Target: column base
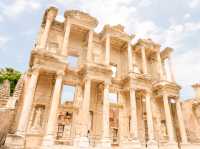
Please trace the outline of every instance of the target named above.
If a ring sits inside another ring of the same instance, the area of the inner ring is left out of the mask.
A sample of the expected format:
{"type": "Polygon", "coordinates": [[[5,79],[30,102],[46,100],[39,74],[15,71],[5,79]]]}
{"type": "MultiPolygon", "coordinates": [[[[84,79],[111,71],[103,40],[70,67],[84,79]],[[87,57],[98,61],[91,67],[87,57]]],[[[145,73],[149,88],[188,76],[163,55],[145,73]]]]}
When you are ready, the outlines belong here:
{"type": "Polygon", "coordinates": [[[51,148],[54,144],[54,139],[53,135],[47,135],[45,136],[44,136],[42,144],[41,149],[47,149],[51,148]]]}
{"type": "Polygon", "coordinates": [[[181,143],[181,145],[180,143],[181,149],[199,149],[200,148],[200,144],[196,143],[197,144],[191,144],[193,143],[185,142],[187,143],[181,143]]]}
{"type": "Polygon", "coordinates": [[[179,149],[178,144],[175,142],[169,142],[165,144],[162,146],[162,149],[179,149]]]}
{"type": "Polygon", "coordinates": [[[110,138],[103,138],[100,142],[100,144],[98,146],[99,149],[111,149],[111,142],[110,138]]]}
{"type": "Polygon", "coordinates": [[[122,145],[122,148],[125,149],[141,149],[142,148],[141,144],[139,140],[132,140],[130,141],[129,141],[125,143],[125,141],[122,145]]]}
{"type": "Polygon", "coordinates": [[[5,147],[9,149],[24,149],[25,147],[25,136],[23,135],[9,134],[8,133],[5,143],[5,147]]]}
{"type": "Polygon", "coordinates": [[[74,148],[79,149],[88,149],[89,147],[89,141],[88,137],[76,137],[74,140],[74,148]]]}
{"type": "Polygon", "coordinates": [[[158,143],[154,140],[149,140],[147,143],[147,145],[148,149],[158,149],[158,143]]]}

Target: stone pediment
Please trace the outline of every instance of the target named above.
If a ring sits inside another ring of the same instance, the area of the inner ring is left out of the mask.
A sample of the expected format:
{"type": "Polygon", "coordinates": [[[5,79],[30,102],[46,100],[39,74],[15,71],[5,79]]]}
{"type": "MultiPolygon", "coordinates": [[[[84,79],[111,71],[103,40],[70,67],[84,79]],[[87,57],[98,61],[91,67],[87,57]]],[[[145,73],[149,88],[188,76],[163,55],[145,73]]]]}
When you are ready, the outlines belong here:
{"type": "Polygon", "coordinates": [[[84,23],[90,24],[94,27],[95,27],[99,24],[98,23],[97,19],[91,16],[87,13],[77,10],[68,10],[70,11],[65,11],[64,15],[66,19],[67,18],[69,18],[67,17],[72,18],[78,20],[81,22],[86,22],[84,23]]]}

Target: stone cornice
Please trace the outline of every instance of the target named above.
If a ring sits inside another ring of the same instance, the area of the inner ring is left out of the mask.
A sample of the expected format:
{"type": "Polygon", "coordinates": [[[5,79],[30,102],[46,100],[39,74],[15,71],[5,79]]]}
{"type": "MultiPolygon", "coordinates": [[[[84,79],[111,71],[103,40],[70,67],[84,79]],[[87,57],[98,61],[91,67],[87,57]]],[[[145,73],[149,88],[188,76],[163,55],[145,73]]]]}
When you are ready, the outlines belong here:
{"type": "Polygon", "coordinates": [[[106,35],[108,34],[112,37],[116,37],[123,40],[128,42],[132,40],[135,36],[136,35],[131,35],[127,34],[124,30],[124,27],[121,25],[119,24],[114,26],[106,25],[105,25],[103,29],[100,34],[101,34],[102,37],[101,40],[104,40],[106,35]]]}
{"type": "Polygon", "coordinates": [[[66,19],[72,19],[77,20],[81,23],[85,23],[89,26],[91,26],[91,28],[95,28],[98,24],[98,23],[97,19],[84,12],[77,10],[68,10],[66,11],[65,11],[64,15],[66,19]]]}
{"type": "Polygon", "coordinates": [[[133,45],[133,48],[137,51],[141,49],[142,47],[151,51],[155,52],[159,52],[160,50],[160,45],[156,43],[155,43],[150,39],[139,39],[135,45],[133,45]]]}
{"type": "Polygon", "coordinates": [[[161,53],[161,59],[163,59],[163,60],[169,57],[171,54],[173,50],[172,48],[168,47],[166,47],[161,53]]]}

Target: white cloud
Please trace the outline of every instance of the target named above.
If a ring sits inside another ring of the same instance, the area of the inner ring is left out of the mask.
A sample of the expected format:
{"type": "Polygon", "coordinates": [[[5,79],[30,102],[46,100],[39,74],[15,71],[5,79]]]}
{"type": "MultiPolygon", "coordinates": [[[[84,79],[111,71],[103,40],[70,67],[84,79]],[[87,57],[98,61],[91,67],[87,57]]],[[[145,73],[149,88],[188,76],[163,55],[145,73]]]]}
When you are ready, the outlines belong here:
{"type": "Polygon", "coordinates": [[[57,21],[63,22],[65,19],[63,15],[57,15],[56,18],[57,21]]]}
{"type": "Polygon", "coordinates": [[[187,19],[191,17],[191,14],[189,13],[187,13],[184,15],[184,19],[187,19]]]}
{"type": "Polygon", "coordinates": [[[0,51],[4,51],[3,48],[8,42],[10,39],[8,37],[4,36],[1,35],[0,38],[0,51]]]}
{"type": "Polygon", "coordinates": [[[6,4],[2,2],[0,3],[0,7],[3,15],[5,15],[7,17],[14,17],[19,15],[25,11],[28,10],[35,10],[39,8],[40,7],[40,3],[36,1],[32,0],[14,0],[16,1],[12,1],[14,2],[10,4],[6,4]]]}
{"type": "Polygon", "coordinates": [[[189,0],[189,6],[190,8],[194,8],[200,5],[200,1],[198,0],[189,0]]]}

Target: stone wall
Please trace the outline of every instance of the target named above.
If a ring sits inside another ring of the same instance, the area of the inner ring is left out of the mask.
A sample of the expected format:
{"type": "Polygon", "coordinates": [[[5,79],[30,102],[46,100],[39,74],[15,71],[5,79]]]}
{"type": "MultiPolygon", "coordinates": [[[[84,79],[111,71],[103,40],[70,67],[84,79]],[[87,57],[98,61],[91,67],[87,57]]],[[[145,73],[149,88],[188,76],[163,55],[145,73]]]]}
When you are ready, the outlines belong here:
{"type": "Polygon", "coordinates": [[[8,100],[10,96],[10,82],[8,80],[4,80],[3,84],[0,86],[0,108],[6,105],[8,100]]]}

